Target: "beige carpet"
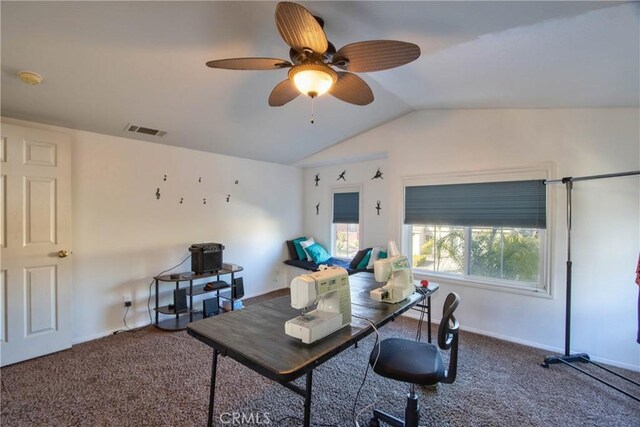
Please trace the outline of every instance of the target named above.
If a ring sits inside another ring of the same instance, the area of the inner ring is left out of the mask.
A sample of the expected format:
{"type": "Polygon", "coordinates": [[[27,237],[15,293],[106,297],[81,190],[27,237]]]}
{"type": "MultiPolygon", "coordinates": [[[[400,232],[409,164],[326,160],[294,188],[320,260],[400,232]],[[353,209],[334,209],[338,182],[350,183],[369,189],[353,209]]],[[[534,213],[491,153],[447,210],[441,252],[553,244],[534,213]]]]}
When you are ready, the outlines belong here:
{"type": "MultiPolygon", "coordinates": [[[[200,426],[206,423],[210,371],[211,349],[182,332],[167,332],[148,327],[140,332],[115,335],[75,346],[69,350],[1,369],[1,425],[6,426],[200,426]]],[[[547,352],[473,334],[461,332],[458,378],[453,385],[440,385],[436,390],[420,389],[421,424],[432,426],[640,426],[640,404],[566,367],[556,365],[547,370],[539,366],[547,352]]],[[[227,358],[219,358],[216,407],[217,425],[259,425],[255,422],[229,423],[231,413],[259,416],[263,424],[290,426],[301,425],[301,421],[289,417],[302,417],[302,398],[227,358]],[[221,421],[219,414],[228,414],[221,421]]],[[[366,368],[374,337],[370,337],[360,343],[358,349],[350,348],[314,371],[312,417],[313,425],[352,425],[352,406],[366,368]]],[[[402,384],[378,377],[370,372],[358,404],[358,411],[375,400],[384,409],[402,416],[407,388],[402,384]]],[[[383,337],[414,335],[418,322],[412,319],[401,318],[382,329],[383,337]]],[[[624,372],[636,381],[640,381],[640,373],[624,372]]],[[[365,422],[371,414],[368,409],[359,420],[365,422]]]]}

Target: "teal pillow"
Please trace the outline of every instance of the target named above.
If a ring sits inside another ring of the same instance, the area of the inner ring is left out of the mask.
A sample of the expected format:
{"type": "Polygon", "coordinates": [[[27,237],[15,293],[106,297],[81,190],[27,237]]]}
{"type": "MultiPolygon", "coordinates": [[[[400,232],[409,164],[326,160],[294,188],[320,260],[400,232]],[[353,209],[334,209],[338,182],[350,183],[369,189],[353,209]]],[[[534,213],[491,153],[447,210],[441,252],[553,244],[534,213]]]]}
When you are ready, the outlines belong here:
{"type": "Polygon", "coordinates": [[[369,250],[367,253],[357,266],[357,269],[366,269],[370,259],[372,250],[369,250]]]}
{"type": "Polygon", "coordinates": [[[349,265],[349,268],[354,270],[358,268],[358,265],[363,259],[366,256],[367,252],[371,250],[373,248],[366,248],[357,252],[356,254],[351,261],[349,265]]]}
{"type": "Polygon", "coordinates": [[[330,257],[327,251],[318,243],[315,243],[305,249],[315,264],[320,264],[327,261],[330,257]]]}
{"type": "Polygon", "coordinates": [[[299,260],[305,260],[307,259],[306,254],[301,246],[301,242],[307,240],[307,236],[303,236],[293,240],[293,243],[299,260]]]}
{"type": "Polygon", "coordinates": [[[378,259],[386,259],[388,256],[387,252],[385,252],[381,251],[380,253],[379,251],[379,255],[378,259]]]}

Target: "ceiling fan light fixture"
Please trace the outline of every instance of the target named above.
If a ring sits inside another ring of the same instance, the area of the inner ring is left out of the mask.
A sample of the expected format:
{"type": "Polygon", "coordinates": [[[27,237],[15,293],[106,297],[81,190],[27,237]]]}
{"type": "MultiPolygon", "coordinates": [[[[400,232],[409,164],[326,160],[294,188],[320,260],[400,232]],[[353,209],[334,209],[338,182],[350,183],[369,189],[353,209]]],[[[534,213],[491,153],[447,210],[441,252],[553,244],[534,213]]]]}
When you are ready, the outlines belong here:
{"type": "Polygon", "coordinates": [[[303,64],[292,67],[289,72],[288,76],[293,82],[297,89],[302,93],[314,98],[327,92],[338,79],[337,73],[327,65],[321,64],[303,64]]]}
{"type": "Polygon", "coordinates": [[[335,98],[353,105],[364,106],[374,101],[373,93],[368,84],[354,73],[380,71],[398,67],[416,60],[420,55],[420,48],[416,44],[393,40],[373,40],[350,43],[337,50],[333,44],[328,40],[323,28],[323,20],[316,17],[303,6],[289,1],[282,1],[277,4],[275,15],[276,27],[283,40],[289,47],[290,62],[282,59],[257,57],[231,58],[209,61],[205,64],[211,68],[235,70],[277,70],[290,67],[287,79],[277,84],[273,89],[268,100],[269,106],[280,107],[293,100],[301,93],[313,98],[328,92],[335,98]],[[333,67],[343,70],[336,72],[333,67]]]}

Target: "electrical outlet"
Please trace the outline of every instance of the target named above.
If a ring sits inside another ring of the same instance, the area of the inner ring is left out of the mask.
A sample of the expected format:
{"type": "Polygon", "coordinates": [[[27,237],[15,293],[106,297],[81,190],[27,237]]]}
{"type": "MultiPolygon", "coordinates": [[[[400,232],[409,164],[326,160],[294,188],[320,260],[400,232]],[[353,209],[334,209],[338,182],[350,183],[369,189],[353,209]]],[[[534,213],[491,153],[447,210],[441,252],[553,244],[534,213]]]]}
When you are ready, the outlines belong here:
{"type": "Polygon", "coordinates": [[[132,304],[131,295],[127,294],[123,295],[124,306],[126,307],[130,307],[132,304]]]}

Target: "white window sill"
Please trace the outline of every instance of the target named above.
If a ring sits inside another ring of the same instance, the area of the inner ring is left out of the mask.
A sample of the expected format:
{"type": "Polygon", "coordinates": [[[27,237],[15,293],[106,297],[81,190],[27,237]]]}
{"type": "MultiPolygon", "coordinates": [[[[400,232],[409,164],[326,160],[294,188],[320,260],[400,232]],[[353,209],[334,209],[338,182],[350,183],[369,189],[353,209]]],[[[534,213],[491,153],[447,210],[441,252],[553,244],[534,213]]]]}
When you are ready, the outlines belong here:
{"type": "Polygon", "coordinates": [[[464,286],[476,289],[483,289],[492,291],[516,294],[548,299],[552,298],[550,286],[545,289],[526,288],[521,286],[484,281],[474,280],[462,277],[453,277],[449,275],[439,274],[413,269],[414,278],[418,280],[425,279],[436,282],[440,284],[446,284],[464,286]]]}

